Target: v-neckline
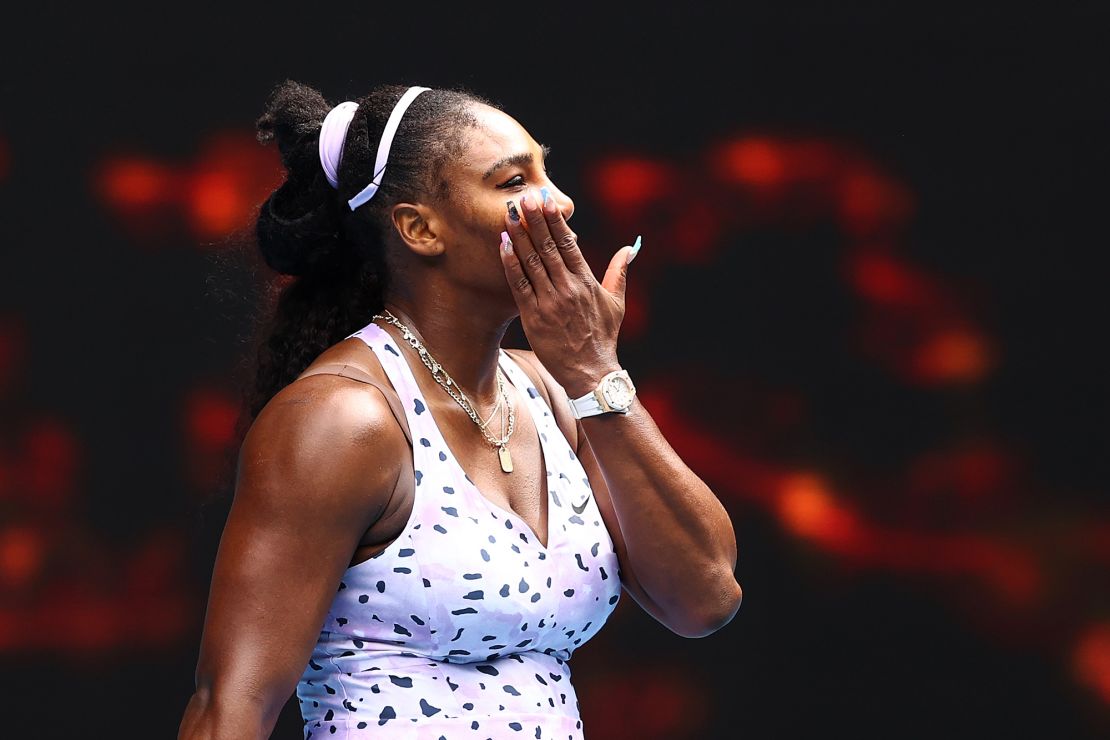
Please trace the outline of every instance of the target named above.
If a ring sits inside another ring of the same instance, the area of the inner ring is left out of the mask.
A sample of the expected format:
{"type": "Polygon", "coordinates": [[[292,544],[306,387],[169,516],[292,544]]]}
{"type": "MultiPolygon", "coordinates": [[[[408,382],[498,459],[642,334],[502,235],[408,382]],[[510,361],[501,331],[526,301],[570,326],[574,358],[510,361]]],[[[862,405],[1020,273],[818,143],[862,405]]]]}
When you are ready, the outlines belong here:
{"type": "MultiPolygon", "coordinates": [[[[451,463],[471,487],[473,493],[489,508],[501,512],[507,517],[516,520],[531,537],[540,551],[546,556],[551,550],[553,532],[552,519],[553,510],[548,465],[548,451],[536,415],[532,410],[527,389],[521,389],[514,378],[514,373],[501,366],[511,384],[521,392],[522,402],[532,420],[539,444],[542,472],[541,483],[546,491],[547,504],[546,535],[546,545],[541,543],[535,531],[519,514],[498,504],[481,492],[447,442],[427,400],[413,377],[414,388],[425,407],[436,435],[451,463]]],[[[513,370],[524,373],[503,349],[499,348],[499,367],[502,359],[511,363],[513,370]]],[[[403,353],[401,357],[412,375],[412,365],[403,353]]],[[[392,339],[390,335],[382,329],[386,336],[392,339]]]]}

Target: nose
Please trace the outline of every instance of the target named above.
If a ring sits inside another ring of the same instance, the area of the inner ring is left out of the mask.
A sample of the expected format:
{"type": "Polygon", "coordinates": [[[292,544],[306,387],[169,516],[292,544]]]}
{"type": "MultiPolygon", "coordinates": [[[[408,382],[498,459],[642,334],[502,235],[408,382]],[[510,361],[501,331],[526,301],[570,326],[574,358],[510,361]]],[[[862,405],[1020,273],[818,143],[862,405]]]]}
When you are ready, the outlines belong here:
{"type": "Polygon", "coordinates": [[[569,222],[574,212],[574,201],[568,196],[564,196],[564,201],[560,203],[563,213],[562,213],[564,220],[569,222]]]}
{"type": "Polygon", "coordinates": [[[552,184],[550,185],[557,204],[561,211],[563,219],[569,222],[574,212],[574,200],[552,184]]]}

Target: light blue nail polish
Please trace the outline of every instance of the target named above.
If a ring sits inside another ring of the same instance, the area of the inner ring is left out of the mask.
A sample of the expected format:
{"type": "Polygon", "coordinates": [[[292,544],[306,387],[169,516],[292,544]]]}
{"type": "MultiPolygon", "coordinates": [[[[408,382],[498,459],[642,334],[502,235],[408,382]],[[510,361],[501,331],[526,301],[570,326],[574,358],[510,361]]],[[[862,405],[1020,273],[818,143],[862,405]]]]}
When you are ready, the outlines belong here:
{"type": "Polygon", "coordinates": [[[550,196],[548,189],[542,186],[540,191],[542,196],[542,201],[543,205],[546,205],[550,196]]]}
{"type": "Polygon", "coordinates": [[[625,264],[629,264],[637,255],[641,247],[641,237],[642,236],[638,235],[634,243],[633,247],[630,251],[625,264]]]}

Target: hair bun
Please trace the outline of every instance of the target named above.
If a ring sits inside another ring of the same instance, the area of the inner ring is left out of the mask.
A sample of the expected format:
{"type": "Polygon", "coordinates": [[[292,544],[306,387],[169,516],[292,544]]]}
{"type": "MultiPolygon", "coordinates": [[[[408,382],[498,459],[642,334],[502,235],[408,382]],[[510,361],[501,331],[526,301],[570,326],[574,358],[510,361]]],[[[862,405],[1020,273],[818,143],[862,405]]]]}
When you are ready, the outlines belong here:
{"type": "Polygon", "coordinates": [[[261,253],[266,263],[277,272],[288,275],[301,275],[329,262],[341,245],[338,235],[338,219],[333,201],[327,199],[316,207],[291,217],[286,214],[290,211],[283,203],[288,196],[297,197],[298,193],[287,193],[291,186],[296,187],[292,181],[288,181],[269,197],[262,207],[256,225],[256,232],[261,253]]]}
{"type": "Polygon", "coordinates": [[[256,226],[260,250],[267,264],[277,272],[289,275],[303,275],[332,260],[339,245],[339,217],[336,194],[327,181],[319,159],[318,144],[321,125],[331,106],[315,88],[287,79],[275,88],[267,101],[265,111],[256,121],[257,137],[262,144],[275,139],[287,174],[286,181],[263,203],[256,226]]]}
{"type": "Polygon", "coordinates": [[[257,138],[261,144],[276,139],[283,163],[288,168],[300,168],[305,164],[301,158],[305,148],[303,144],[305,137],[318,136],[323,121],[331,107],[319,91],[307,85],[291,80],[286,80],[275,87],[268,98],[264,113],[256,120],[257,138]]]}

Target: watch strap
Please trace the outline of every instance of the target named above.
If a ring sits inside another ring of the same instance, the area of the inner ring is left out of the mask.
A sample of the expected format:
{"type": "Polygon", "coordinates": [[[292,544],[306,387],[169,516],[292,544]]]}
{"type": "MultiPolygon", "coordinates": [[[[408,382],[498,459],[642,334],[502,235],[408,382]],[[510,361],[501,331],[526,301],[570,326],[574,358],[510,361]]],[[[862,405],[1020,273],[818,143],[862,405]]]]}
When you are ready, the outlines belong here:
{"type": "Polygon", "coordinates": [[[569,404],[571,408],[572,415],[577,419],[604,413],[628,413],[629,408],[621,409],[615,409],[606,402],[603,390],[605,384],[612,376],[622,375],[629,384],[634,395],[636,390],[624,368],[606,374],[600,381],[596,388],[580,397],[572,399],[568,397],[569,404]]]}

